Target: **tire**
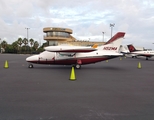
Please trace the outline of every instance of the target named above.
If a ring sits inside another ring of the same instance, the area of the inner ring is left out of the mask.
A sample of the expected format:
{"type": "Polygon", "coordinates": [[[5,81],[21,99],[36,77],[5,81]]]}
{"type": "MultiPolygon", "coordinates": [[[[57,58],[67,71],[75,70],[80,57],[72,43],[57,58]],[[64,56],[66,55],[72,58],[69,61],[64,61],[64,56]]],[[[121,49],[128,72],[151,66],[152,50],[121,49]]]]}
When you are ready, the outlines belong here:
{"type": "Polygon", "coordinates": [[[80,64],[76,64],[75,67],[76,69],[80,69],[81,67],[81,65],[80,64]]]}
{"type": "Polygon", "coordinates": [[[30,68],[33,68],[33,65],[31,64],[30,63],[28,67],[30,68]]]}

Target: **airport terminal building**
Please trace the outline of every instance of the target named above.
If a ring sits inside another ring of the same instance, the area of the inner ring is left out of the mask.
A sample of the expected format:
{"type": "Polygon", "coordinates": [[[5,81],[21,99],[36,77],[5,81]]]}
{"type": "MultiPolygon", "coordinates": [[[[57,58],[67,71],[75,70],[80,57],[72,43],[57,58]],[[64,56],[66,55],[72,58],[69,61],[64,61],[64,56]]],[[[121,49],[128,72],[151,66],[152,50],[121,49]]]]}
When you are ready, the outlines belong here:
{"type": "Polygon", "coordinates": [[[95,44],[101,45],[105,43],[103,42],[91,42],[87,40],[78,40],[74,37],[72,35],[73,31],[71,29],[67,28],[51,27],[45,27],[47,28],[43,28],[43,32],[45,33],[44,38],[44,40],[46,40],[49,46],[54,46],[63,44],[67,44],[79,46],[89,46],[95,44]]]}

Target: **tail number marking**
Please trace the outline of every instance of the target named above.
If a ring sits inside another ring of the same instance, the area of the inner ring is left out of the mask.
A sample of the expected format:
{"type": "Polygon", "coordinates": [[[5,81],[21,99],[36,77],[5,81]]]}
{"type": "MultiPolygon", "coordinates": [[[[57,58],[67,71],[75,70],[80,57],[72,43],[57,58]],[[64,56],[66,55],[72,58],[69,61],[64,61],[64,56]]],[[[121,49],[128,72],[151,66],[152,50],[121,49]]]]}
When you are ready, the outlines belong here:
{"type": "Polygon", "coordinates": [[[104,47],[103,50],[117,50],[117,47],[104,47]]]}

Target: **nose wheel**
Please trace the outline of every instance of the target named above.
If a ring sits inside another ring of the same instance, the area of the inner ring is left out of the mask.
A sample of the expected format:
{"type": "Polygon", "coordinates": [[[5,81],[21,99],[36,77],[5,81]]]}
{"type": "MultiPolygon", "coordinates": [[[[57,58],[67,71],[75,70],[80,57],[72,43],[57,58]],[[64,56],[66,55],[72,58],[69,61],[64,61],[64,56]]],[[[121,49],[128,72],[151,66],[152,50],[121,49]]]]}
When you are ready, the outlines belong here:
{"type": "Polygon", "coordinates": [[[29,64],[28,68],[33,68],[33,65],[31,64],[29,64]]]}

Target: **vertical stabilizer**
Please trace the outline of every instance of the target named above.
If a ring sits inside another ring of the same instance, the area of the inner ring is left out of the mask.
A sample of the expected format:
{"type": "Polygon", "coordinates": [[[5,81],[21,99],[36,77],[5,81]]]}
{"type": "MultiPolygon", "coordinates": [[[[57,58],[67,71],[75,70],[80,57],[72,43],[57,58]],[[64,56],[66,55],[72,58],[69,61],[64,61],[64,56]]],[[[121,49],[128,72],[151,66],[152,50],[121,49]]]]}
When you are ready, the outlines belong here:
{"type": "Polygon", "coordinates": [[[134,52],[137,51],[133,45],[131,44],[126,46],[128,47],[128,48],[130,52],[134,52]]]}
{"type": "Polygon", "coordinates": [[[125,34],[124,32],[119,32],[113,36],[110,40],[105,43],[106,44],[102,46],[99,48],[103,50],[110,51],[119,52],[119,49],[122,43],[123,38],[125,34]]]}

